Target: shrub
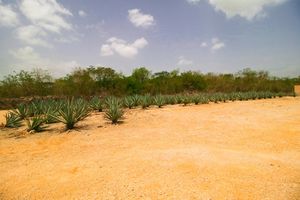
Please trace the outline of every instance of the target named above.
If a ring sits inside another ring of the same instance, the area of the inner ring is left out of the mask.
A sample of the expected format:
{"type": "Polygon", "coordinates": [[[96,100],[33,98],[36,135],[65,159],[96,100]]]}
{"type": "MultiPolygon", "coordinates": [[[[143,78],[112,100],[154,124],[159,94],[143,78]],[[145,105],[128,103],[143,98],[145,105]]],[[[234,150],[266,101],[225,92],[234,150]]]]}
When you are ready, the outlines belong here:
{"type": "Polygon", "coordinates": [[[4,126],[8,128],[16,128],[21,126],[22,124],[22,119],[17,115],[14,113],[10,112],[6,114],[5,117],[6,122],[4,126]]]}
{"type": "Polygon", "coordinates": [[[117,124],[123,117],[124,113],[123,111],[121,102],[116,98],[112,98],[114,97],[107,99],[106,103],[107,105],[107,110],[105,110],[105,116],[104,114],[105,119],[109,120],[113,123],[111,124],[117,124]]]}

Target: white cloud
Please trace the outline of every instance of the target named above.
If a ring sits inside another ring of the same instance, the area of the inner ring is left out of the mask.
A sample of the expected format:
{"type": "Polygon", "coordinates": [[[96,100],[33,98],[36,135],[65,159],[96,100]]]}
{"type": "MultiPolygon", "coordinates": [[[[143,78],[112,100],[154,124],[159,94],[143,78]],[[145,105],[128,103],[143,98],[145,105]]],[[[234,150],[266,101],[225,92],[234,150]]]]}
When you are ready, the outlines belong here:
{"type": "MultiPolygon", "coordinates": [[[[281,4],[287,1],[288,0],[207,0],[215,9],[216,11],[220,11],[224,13],[228,19],[232,18],[236,16],[239,16],[245,18],[250,21],[256,18],[258,18],[262,17],[266,15],[265,10],[264,12],[265,7],[272,6],[276,6],[281,4]]],[[[192,4],[196,4],[200,2],[202,0],[187,0],[188,2],[192,4]]]]}
{"type": "Polygon", "coordinates": [[[19,64],[25,67],[34,67],[43,64],[43,62],[40,56],[32,47],[28,46],[25,47],[21,48],[20,48],[16,50],[10,50],[9,53],[16,59],[21,63],[19,64]]]}
{"type": "Polygon", "coordinates": [[[85,11],[81,10],[78,12],[78,15],[81,17],[86,17],[87,15],[85,11]]]}
{"type": "Polygon", "coordinates": [[[40,54],[35,51],[34,48],[33,48],[29,46],[25,46],[27,47],[20,48],[16,50],[10,50],[9,52],[15,59],[15,63],[12,64],[16,66],[21,68],[19,69],[23,69],[30,70],[35,67],[47,70],[48,71],[53,75],[57,77],[63,76],[70,72],[74,69],[81,66],[78,62],[74,60],[70,61],[54,61],[41,57],[40,54]]]}
{"type": "Polygon", "coordinates": [[[205,42],[202,42],[201,45],[201,47],[207,47],[209,45],[205,42]]]}
{"type": "Polygon", "coordinates": [[[132,10],[128,10],[128,17],[130,21],[134,26],[138,27],[147,28],[154,25],[155,23],[154,17],[153,16],[148,14],[144,14],[138,9],[130,9],[132,10]]]}
{"type": "Polygon", "coordinates": [[[2,3],[0,0],[0,26],[14,27],[18,25],[19,23],[18,15],[17,14],[10,5],[2,5],[2,3]]]}
{"type": "Polygon", "coordinates": [[[37,26],[31,25],[27,25],[29,26],[23,26],[18,28],[16,31],[17,38],[23,42],[30,45],[34,45],[46,47],[52,47],[45,39],[45,38],[47,35],[47,33],[41,28],[37,26]]]}
{"type": "Polygon", "coordinates": [[[143,37],[136,40],[132,43],[129,43],[124,40],[114,37],[112,37],[107,40],[107,43],[102,45],[100,54],[102,55],[100,56],[111,56],[115,54],[116,53],[123,57],[127,58],[131,58],[135,57],[138,53],[140,49],[143,49],[146,45],[147,47],[148,43],[146,39],[144,38],[143,37]]]}
{"type": "Polygon", "coordinates": [[[72,25],[65,20],[64,16],[72,16],[72,14],[69,10],[65,8],[55,0],[22,0],[20,4],[20,9],[22,12],[34,25],[39,26],[49,31],[59,33],[63,30],[70,30],[72,29],[72,25]]]}
{"type": "Polygon", "coordinates": [[[191,66],[193,63],[193,61],[187,59],[183,56],[181,56],[178,58],[178,62],[177,65],[182,66],[191,66]]]}
{"type": "Polygon", "coordinates": [[[212,43],[212,47],[211,48],[212,52],[214,52],[221,49],[225,47],[225,43],[221,41],[217,38],[212,38],[211,43],[212,43]]]}

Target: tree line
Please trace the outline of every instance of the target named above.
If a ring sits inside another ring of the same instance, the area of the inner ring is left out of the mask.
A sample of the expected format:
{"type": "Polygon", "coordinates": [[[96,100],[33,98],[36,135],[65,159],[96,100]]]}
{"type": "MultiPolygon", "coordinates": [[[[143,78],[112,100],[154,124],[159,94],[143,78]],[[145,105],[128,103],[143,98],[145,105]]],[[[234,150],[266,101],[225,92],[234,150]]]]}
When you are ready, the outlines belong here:
{"type": "Polygon", "coordinates": [[[135,68],[131,74],[127,76],[120,73],[109,67],[97,67],[91,66],[87,68],[78,68],[63,77],[55,79],[46,71],[39,69],[35,69],[31,71],[19,71],[4,77],[0,82],[0,97],[5,98],[31,97],[34,96],[93,96],[123,96],[137,94],[141,95],[146,94],[154,95],[159,94],[168,94],[189,93],[202,92],[211,93],[220,92],[224,93],[235,92],[244,92],[253,91],[257,92],[264,91],[288,93],[293,93],[293,86],[300,83],[300,76],[297,78],[281,78],[272,76],[266,71],[255,71],[247,68],[236,73],[232,74],[203,73],[195,71],[189,71],[181,72],[177,70],[169,71],[164,71],[153,73],[145,67],[135,68]]]}

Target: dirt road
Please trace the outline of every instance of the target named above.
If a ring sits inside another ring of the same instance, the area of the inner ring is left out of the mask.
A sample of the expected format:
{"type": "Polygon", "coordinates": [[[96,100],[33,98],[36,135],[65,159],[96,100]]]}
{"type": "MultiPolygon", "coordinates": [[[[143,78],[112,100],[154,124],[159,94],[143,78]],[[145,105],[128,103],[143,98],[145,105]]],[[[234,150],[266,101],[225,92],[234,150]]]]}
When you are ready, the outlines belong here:
{"type": "Polygon", "coordinates": [[[202,199],[206,200],[233,199],[269,199],[273,200],[300,199],[300,98],[284,97],[286,98],[191,106],[167,106],[161,109],[153,108],[147,110],[135,109],[127,112],[124,123],[115,126],[108,123],[103,119],[103,114],[93,114],[79,124],[78,129],[67,133],[63,132],[63,124],[51,125],[47,132],[17,138],[9,136],[11,132],[20,133],[25,126],[17,130],[0,130],[0,199],[126,199],[181,199],[202,199]]]}

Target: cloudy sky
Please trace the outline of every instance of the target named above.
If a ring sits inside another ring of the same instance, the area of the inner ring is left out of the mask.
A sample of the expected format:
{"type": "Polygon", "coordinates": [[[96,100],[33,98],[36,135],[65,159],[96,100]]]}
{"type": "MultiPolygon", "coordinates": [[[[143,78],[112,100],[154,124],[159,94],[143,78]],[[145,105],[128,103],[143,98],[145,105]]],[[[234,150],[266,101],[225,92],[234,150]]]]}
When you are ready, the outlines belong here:
{"type": "Polygon", "coordinates": [[[300,76],[300,0],[150,0],[22,0],[0,0],[0,77],[21,69],[27,70],[38,67],[48,70],[56,76],[63,75],[71,71],[74,67],[94,65],[108,66],[126,74],[130,73],[136,67],[145,66],[154,72],[158,71],[178,69],[182,71],[189,70],[195,70],[205,72],[236,72],[246,67],[250,67],[256,70],[268,70],[271,74],[279,76],[300,76]]]}

